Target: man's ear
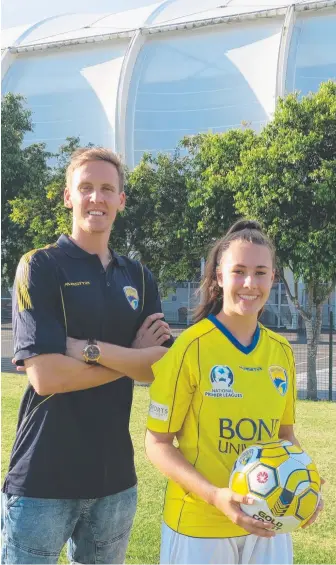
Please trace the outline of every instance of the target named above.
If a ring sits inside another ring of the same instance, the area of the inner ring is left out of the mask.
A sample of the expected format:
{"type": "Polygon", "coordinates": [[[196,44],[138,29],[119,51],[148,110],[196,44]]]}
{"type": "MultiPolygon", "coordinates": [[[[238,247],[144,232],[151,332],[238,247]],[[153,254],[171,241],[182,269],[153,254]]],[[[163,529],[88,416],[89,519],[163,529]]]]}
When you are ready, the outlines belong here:
{"type": "Polygon", "coordinates": [[[64,190],[64,206],[69,209],[72,209],[72,203],[69,189],[66,187],[64,190]]]}
{"type": "Polygon", "coordinates": [[[126,195],[124,191],[121,193],[120,194],[120,202],[118,207],[118,211],[121,212],[125,209],[126,201],[126,195]]]}

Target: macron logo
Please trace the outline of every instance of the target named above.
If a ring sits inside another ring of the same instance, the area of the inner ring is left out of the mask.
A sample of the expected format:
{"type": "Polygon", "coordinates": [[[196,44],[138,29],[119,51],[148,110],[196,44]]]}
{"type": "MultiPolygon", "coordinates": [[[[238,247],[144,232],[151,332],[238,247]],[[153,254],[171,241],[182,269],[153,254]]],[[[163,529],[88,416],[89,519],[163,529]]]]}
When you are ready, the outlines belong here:
{"type": "Polygon", "coordinates": [[[66,287],[70,287],[87,286],[91,284],[91,282],[89,281],[79,281],[77,282],[66,282],[64,286],[66,287]]]}

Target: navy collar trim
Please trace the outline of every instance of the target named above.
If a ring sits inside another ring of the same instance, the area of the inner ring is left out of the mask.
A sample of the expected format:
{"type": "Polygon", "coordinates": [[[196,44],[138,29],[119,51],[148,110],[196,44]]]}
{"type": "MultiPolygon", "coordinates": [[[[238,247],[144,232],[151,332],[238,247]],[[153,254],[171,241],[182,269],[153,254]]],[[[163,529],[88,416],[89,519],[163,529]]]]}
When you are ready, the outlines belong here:
{"type": "MultiPolygon", "coordinates": [[[[62,234],[58,240],[57,245],[69,256],[76,259],[86,259],[89,257],[96,256],[89,253],[81,248],[77,245],[66,235],[62,234]]],[[[111,253],[113,258],[113,263],[121,267],[126,267],[126,262],[124,257],[120,256],[116,253],[110,248],[111,253]]]]}
{"type": "Polygon", "coordinates": [[[258,324],[253,336],[251,344],[247,346],[242,345],[224,325],[211,313],[208,318],[231,342],[234,346],[242,352],[246,354],[250,353],[255,349],[258,344],[260,336],[260,328],[258,324]]]}

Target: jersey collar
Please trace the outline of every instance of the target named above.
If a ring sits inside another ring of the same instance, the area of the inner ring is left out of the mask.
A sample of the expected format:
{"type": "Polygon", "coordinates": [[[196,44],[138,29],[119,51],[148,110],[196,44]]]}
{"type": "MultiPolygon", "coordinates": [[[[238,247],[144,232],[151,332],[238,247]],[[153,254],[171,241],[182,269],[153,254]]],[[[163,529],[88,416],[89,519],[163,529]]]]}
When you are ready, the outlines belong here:
{"type": "Polygon", "coordinates": [[[207,317],[229,340],[233,345],[243,353],[248,354],[252,352],[256,347],[259,341],[260,333],[260,328],[258,324],[253,336],[251,344],[247,346],[242,345],[224,325],[212,314],[207,317]]]}
{"type": "MultiPolygon", "coordinates": [[[[77,245],[66,235],[62,234],[58,240],[57,245],[69,256],[76,259],[86,259],[93,256],[93,255],[84,250],[77,245]]],[[[126,267],[126,262],[124,258],[116,253],[110,248],[111,253],[113,258],[113,263],[121,267],[126,267]]]]}

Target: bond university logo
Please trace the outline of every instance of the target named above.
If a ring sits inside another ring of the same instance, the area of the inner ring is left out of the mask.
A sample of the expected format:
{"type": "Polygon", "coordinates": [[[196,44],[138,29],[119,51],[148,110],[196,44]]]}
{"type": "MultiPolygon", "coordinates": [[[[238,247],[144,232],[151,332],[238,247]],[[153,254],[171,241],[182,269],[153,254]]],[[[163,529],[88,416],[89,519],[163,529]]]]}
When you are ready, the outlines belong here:
{"type": "Polygon", "coordinates": [[[243,395],[234,391],[233,387],[234,381],[234,376],[232,370],[227,366],[219,365],[215,365],[210,372],[210,379],[212,390],[205,392],[205,396],[220,398],[242,398],[243,395]]]}
{"type": "Polygon", "coordinates": [[[137,309],[139,304],[139,299],[138,292],[134,287],[128,286],[124,286],[123,289],[125,295],[128,302],[134,311],[135,310],[137,309]]]}
{"type": "Polygon", "coordinates": [[[269,369],[269,373],[273,384],[280,394],[282,397],[286,394],[288,387],[288,378],[286,370],[283,367],[279,366],[270,366],[269,369]]]}

